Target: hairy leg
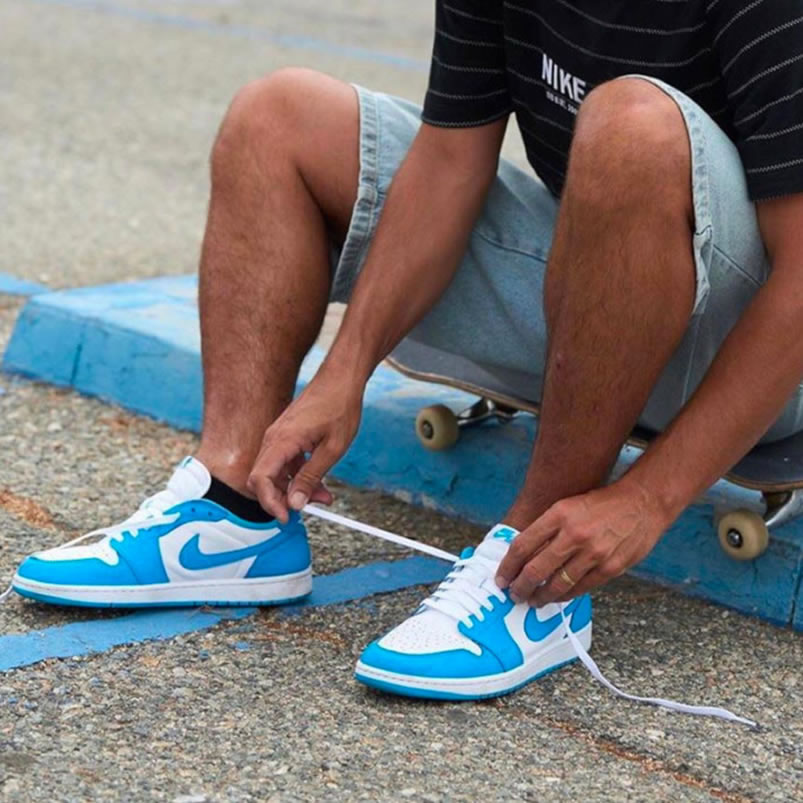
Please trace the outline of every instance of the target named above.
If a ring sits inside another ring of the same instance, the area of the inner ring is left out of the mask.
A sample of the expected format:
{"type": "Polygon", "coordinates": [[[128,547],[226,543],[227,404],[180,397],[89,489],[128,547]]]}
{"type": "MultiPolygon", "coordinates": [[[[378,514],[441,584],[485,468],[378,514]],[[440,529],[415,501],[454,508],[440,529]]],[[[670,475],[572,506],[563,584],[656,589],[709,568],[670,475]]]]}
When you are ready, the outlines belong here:
{"type": "Polygon", "coordinates": [[[695,272],[692,248],[693,221],[690,154],[685,122],[673,101],[656,87],[640,79],[622,79],[599,87],[585,100],[578,117],[566,183],[547,272],[544,300],[549,342],[539,432],[525,484],[505,521],[519,528],[527,527],[555,502],[602,485],[657,380],[688,325],[695,292],[695,272]]]}
{"type": "Polygon", "coordinates": [[[330,286],[329,243],[343,241],[356,197],[359,169],[359,108],[354,90],[348,85],[308,70],[286,69],[244,87],[235,98],[220,129],[211,157],[212,190],[200,267],[200,305],[204,386],[203,432],[198,457],[217,478],[246,494],[246,481],[267,427],[282,411],[292,396],[300,364],[318,335],[325,314],[330,286]]]}

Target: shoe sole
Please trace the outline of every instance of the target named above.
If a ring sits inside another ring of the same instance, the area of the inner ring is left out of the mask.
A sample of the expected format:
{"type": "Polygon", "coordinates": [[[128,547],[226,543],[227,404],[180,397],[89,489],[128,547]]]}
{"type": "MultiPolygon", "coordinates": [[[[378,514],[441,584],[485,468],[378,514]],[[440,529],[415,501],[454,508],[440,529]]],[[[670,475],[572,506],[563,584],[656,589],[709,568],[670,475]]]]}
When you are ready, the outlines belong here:
{"type": "Polygon", "coordinates": [[[306,597],[312,590],[312,568],[301,572],[267,578],[154,584],[141,586],[72,586],[42,583],[15,575],[11,587],[23,597],[54,604],[72,606],[114,608],[221,606],[263,606],[290,603],[306,597]]]}
{"type": "MultiPolygon", "coordinates": [[[[536,680],[578,660],[576,653],[569,640],[565,637],[532,657],[521,666],[503,673],[473,678],[426,677],[389,672],[358,661],[355,671],[355,678],[368,686],[397,695],[430,699],[453,700],[477,700],[505,695],[517,690],[536,680]]],[[[589,651],[591,645],[592,627],[591,623],[575,634],[584,648],[589,651]]]]}

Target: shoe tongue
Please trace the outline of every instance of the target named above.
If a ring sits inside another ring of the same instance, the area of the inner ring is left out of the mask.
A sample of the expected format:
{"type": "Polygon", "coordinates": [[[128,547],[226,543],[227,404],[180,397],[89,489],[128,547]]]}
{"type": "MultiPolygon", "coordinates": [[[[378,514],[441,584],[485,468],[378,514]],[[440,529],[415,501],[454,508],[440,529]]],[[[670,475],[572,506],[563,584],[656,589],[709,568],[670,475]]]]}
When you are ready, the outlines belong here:
{"type": "Polygon", "coordinates": [[[211,484],[211,476],[207,468],[199,461],[192,457],[187,457],[178,466],[168,482],[167,487],[180,501],[201,498],[207,493],[211,484]]]}
{"type": "MultiPolygon", "coordinates": [[[[506,525],[498,524],[491,529],[477,547],[473,549],[468,546],[460,555],[461,559],[469,559],[476,555],[498,564],[502,560],[514,538],[519,534],[518,530],[506,525]]],[[[485,589],[490,593],[496,586],[492,571],[485,576],[474,574],[472,579],[476,580],[477,586],[485,589]]],[[[419,610],[419,614],[439,618],[453,622],[455,618],[442,611],[424,606],[419,610]]],[[[480,561],[482,575],[488,571],[488,567],[480,561]]]]}
{"type": "Polygon", "coordinates": [[[507,525],[497,524],[485,536],[483,540],[477,548],[476,553],[481,554],[493,560],[501,561],[512,542],[519,533],[519,531],[507,525]]]}

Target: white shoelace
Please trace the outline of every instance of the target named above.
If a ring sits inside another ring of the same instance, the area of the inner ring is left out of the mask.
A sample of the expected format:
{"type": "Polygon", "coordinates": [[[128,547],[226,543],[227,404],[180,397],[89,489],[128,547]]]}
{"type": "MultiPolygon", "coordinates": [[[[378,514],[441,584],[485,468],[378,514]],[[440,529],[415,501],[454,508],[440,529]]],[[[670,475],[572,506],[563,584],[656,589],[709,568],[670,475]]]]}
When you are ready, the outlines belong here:
{"type": "Polygon", "coordinates": [[[457,559],[453,568],[442,582],[430,596],[422,602],[422,607],[444,613],[451,618],[468,626],[473,615],[479,622],[484,621],[486,611],[490,612],[494,609],[489,603],[492,597],[504,603],[507,599],[506,594],[498,588],[493,580],[497,562],[475,552],[471,557],[457,559]]]}
{"type": "Polygon", "coordinates": [[[65,549],[94,538],[102,538],[97,547],[106,551],[110,559],[114,560],[116,556],[110,545],[111,541],[123,541],[125,533],[129,533],[134,537],[144,528],[170,523],[176,520],[177,515],[165,515],[163,511],[168,509],[180,501],[170,490],[164,490],[147,498],[134,514],[119,524],[95,530],[56,547],[56,550],[65,549]]]}
{"type": "MultiPolygon", "coordinates": [[[[483,618],[483,609],[490,610],[488,602],[493,594],[504,601],[506,595],[486,580],[493,577],[496,567],[495,563],[480,555],[464,559],[440,549],[389,532],[308,504],[303,512],[331,522],[422,552],[455,564],[454,568],[436,590],[423,604],[437,609],[464,622],[471,613],[483,618]]],[[[559,604],[563,628],[579,659],[594,678],[614,694],[628,700],[660,707],[686,714],[719,718],[757,728],[757,723],[721,707],[691,705],[663,698],[633,695],[620,689],[607,679],[572,631],[564,611],[564,604],[559,604]]]]}
{"type": "MultiPolygon", "coordinates": [[[[446,551],[312,505],[306,505],[304,512],[315,517],[406,547],[454,564],[454,568],[432,594],[421,604],[441,611],[460,621],[467,621],[472,614],[483,620],[485,610],[492,610],[488,603],[493,595],[503,602],[507,596],[488,579],[493,577],[497,564],[481,555],[463,559],[446,551]]],[[[757,723],[721,707],[691,705],[662,698],[633,695],[618,688],[606,678],[572,631],[564,611],[564,605],[560,603],[562,626],[578,657],[592,676],[614,694],[628,700],[652,705],[692,715],[714,717],[755,727],[757,723]]],[[[66,548],[100,535],[109,540],[122,540],[122,532],[136,530],[136,525],[147,521],[149,527],[175,518],[161,512],[172,505],[175,499],[170,491],[162,491],[147,499],[133,515],[119,525],[90,532],[59,547],[66,548]]],[[[12,593],[14,587],[10,585],[0,596],[0,604],[12,593]]]]}

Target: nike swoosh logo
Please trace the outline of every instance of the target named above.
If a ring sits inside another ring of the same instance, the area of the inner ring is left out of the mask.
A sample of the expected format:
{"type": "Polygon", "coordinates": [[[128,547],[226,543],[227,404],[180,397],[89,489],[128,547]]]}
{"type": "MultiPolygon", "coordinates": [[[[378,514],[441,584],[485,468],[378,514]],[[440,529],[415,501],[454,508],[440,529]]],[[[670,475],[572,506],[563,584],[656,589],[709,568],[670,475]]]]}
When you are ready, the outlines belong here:
{"type": "MultiPolygon", "coordinates": [[[[560,612],[549,618],[542,621],[538,619],[535,608],[530,608],[524,622],[524,627],[525,633],[530,640],[536,642],[541,641],[549,636],[561,623],[561,617],[560,612]]],[[[582,597],[577,597],[564,610],[565,617],[570,618],[580,603],[582,597]]]]}
{"type": "Polygon", "coordinates": [[[200,534],[196,534],[184,544],[179,554],[179,564],[187,570],[196,571],[218,567],[238,562],[257,555],[263,551],[267,543],[273,540],[273,536],[254,545],[235,550],[212,553],[203,553],[200,548],[200,534]]]}

